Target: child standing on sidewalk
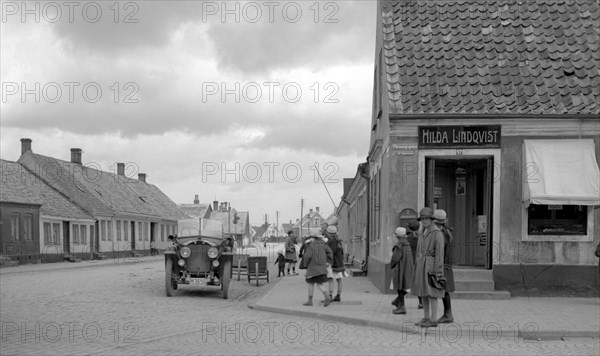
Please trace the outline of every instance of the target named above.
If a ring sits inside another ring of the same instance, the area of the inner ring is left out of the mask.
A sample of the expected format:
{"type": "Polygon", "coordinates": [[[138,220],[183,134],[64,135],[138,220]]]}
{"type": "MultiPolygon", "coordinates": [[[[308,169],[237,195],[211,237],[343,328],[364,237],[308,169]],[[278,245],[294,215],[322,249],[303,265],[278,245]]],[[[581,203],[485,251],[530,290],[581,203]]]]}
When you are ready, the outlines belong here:
{"type": "Polygon", "coordinates": [[[407,238],[407,230],[402,227],[398,227],[395,231],[394,235],[396,236],[397,241],[393,248],[393,252],[390,264],[393,271],[393,275],[392,280],[394,289],[397,291],[398,296],[394,304],[397,308],[393,310],[393,314],[406,314],[404,298],[407,293],[406,290],[410,289],[414,263],[411,248],[407,238]]]}
{"type": "Polygon", "coordinates": [[[333,254],[331,250],[323,240],[323,236],[319,234],[319,235],[307,245],[303,258],[303,262],[306,267],[306,281],[308,285],[308,301],[302,305],[308,306],[312,306],[313,304],[314,285],[317,284],[317,286],[325,298],[324,305],[325,307],[329,305],[332,300],[323,284],[328,282],[327,273],[327,267],[332,264],[333,254]]]}
{"type": "Polygon", "coordinates": [[[286,263],[285,258],[282,251],[278,251],[278,256],[275,262],[275,264],[278,264],[278,275],[277,277],[285,276],[285,265],[286,263]]]}

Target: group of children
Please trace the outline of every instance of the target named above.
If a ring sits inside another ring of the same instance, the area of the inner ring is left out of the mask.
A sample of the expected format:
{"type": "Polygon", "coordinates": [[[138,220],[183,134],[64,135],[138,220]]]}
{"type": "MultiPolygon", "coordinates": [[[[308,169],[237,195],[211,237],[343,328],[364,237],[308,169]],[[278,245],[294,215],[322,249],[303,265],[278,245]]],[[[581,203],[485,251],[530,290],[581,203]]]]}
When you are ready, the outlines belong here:
{"type": "MultiPolygon", "coordinates": [[[[313,305],[313,297],[315,284],[325,297],[324,306],[328,306],[332,302],[341,302],[342,279],[345,275],[345,270],[343,262],[344,253],[342,243],[338,236],[337,229],[334,225],[325,226],[317,233],[311,235],[305,239],[300,249],[299,257],[301,258],[299,269],[306,269],[306,274],[305,278],[308,285],[308,301],[302,305],[309,306],[313,305]],[[334,288],[334,279],[337,283],[337,294],[333,296],[334,288]],[[323,285],[328,282],[328,289],[323,285]]],[[[285,257],[283,251],[278,251],[278,257],[275,262],[279,268],[279,272],[278,277],[284,274],[285,265],[288,260],[287,253],[285,257]]],[[[294,275],[295,273],[295,259],[294,261],[294,275]]]]}
{"type": "Polygon", "coordinates": [[[446,224],[446,212],[440,209],[435,211],[429,208],[423,208],[419,214],[418,223],[409,224],[410,234],[418,236],[416,245],[413,249],[408,239],[408,230],[403,227],[399,227],[394,231],[397,241],[392,250],[392,255],[390,263],[393,273],[392,284],[398,295],[391,303],[397,308],[392,311],[396,314],[406,314],[404,297],[410,289],[412,294],[419,297],[419,308],[424,308],[424,318],[414,325],[425,327],[437,327],[438,323],[450,323],[454,321],[451,309],[450,293],[455,291],[452,267],[452,230],[446,224]],[[437,320],[437,298],[442,298],[444,306],[444,314],[437,320]],[[436,281],[444,283],[441,289],[436,281]]]}

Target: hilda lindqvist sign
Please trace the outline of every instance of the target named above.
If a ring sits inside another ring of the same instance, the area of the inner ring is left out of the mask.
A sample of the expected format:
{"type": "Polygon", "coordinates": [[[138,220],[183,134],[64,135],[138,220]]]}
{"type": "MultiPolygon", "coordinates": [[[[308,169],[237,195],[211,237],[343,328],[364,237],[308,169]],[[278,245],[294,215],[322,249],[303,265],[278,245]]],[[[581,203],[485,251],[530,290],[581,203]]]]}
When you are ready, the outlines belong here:
{"type": "Polygon", "coordinates": [[[500,148],[501,136],[501,130],[500,125],[495,125],[491,126],[418,126],[418,148],[442,148],[446,147],[457,148],[471,148],[475,147],[496,148],[500,148]]]}

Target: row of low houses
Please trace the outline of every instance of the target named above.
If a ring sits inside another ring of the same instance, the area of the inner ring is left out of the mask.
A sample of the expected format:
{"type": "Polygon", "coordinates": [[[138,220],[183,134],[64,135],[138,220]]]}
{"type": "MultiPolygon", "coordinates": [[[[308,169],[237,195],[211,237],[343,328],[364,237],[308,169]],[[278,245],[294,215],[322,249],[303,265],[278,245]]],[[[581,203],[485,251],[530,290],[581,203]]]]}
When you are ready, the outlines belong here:
{"type": "Polygon", "coordinates": [[[600,154],[600,9],[597,1],[503,1],[485,2],[466,0],[461,2],[380,0],[378,4],[371,136],[367,161],[359,165],[355,177],[344,180],[344,195],[336,212],[340,219],[338,226],[344,239],[349,260],[368,272],[369,278],[383,291],[389,283],[389,253],[394,229],[417,217],[418,212],[425,206],[445,209],[455,237],[455,264],[461,268],[488,270],[497,290],[526,289],[554,290],[558,288],[589,289],[598,288],[596,246],[600,241],[600,175],[598,165],[600,154]]]}
{"type": "Polygon", "coordinates": [[[117,173],[109,173],[82,163],[82,149],[71,148],[71,160],[67,161],[34,153],[31,139],[25,138],[21,141],[21,155],[17,162],[1,161],[2,188],[0,197],[1,219],[0,254],[3,258],[23,263],[33,263],[57,261],[65,259],[89,259],[142,254],[150,251],[150,243],[154,242],[157,248],[165,248],[169,243],[167,235],[177,234],[178,220],[187,218],[186,214],[158,188],[146,181],[146,174],[140,172],[136,180],[125,175],[125,164],[117,163],[117,173]]]}

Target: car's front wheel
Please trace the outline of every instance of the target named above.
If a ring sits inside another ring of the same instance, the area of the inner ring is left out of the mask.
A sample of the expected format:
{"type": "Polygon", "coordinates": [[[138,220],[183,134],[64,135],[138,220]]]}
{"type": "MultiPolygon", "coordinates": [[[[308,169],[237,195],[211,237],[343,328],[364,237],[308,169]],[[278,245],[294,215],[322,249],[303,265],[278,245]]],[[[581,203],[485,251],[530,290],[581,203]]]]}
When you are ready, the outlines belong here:
{"type": "Polygon", "coordinates": [[[172,274],[173,274],[173,260],[169,258],[170,259],[166,259],[165,264],[165,285],[166,295],[169,297],[174,296],[175,292],[174,291],[174,282],[172,274]]]}
{"type": "Polygon", "coordinates": [[[232,271],[231,261],[226,261],[223,266],[222,277],[221,282],[222,280],[223,299],[228,299],[229,286],[231,277],[231,269],[232,271]]]}

